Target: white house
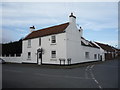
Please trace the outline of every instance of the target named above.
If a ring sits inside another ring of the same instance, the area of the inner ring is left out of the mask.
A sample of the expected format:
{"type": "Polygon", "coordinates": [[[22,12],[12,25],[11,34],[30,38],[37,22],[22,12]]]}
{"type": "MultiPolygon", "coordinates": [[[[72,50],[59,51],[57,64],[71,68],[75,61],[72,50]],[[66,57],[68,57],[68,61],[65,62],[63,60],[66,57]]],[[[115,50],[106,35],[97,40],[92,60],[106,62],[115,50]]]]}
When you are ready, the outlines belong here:
{"type": "Polygon", "coordinates": [[[85,62],[96,61],[100,60],[100,48],[93,43],[83,38],[82,33],[83,33],[83,29],[80,27],[81,28],[77,28],[76,21],[76,16],[72,15],[74,14],[72,12],[71,15],[69,17],[69,22],[62,24],[46,28],[38,30],[35,30],[35,26],[31,27],[30,28],[31,33],[26,36],[23,40],[22,45],[22,63],[29,63],[46,64],[66,64],[64,65],[80,63],[85,62]]]}

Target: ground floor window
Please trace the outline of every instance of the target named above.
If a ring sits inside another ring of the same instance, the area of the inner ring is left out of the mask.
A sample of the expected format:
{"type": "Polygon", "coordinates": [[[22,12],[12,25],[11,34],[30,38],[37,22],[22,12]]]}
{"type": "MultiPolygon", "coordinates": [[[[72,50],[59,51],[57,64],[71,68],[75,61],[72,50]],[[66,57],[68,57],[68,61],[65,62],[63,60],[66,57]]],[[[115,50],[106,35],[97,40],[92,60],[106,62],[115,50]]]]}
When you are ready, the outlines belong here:
{"type": "Polygon", "coordinates": [[[97,59],[97,54],[94,54],[94,59],[97,59]]]}
{"type": "Polygon", "coordinates": [[[31,52],[28,52],[28,59],[32,58],[31,57],[31,52]]]}
{"type": "Polygon", "coordinates": [[[56,51],[51,51],[51,58],[56,58],[56,51]]]}
{"type": "Polygon", "coordinates": [[[100,54],[98,54],[98,61],[100,58],[100,54]]]}
{"type": "Polygon", "coordinates": [[[89,52],[85,52],[85,58],[88,59],[90,58],[89,52]]]}

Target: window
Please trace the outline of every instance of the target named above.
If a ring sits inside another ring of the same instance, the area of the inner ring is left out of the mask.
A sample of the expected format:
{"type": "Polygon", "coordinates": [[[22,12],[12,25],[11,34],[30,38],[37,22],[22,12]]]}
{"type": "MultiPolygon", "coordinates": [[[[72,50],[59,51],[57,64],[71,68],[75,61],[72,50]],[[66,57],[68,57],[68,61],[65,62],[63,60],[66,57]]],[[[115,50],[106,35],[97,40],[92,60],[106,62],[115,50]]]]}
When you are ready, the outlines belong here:
{"type": "Polygon", "coordinates": [[[56,51],[51,51],[51,58],[56,58],[56,51]]]}
{"type": "Polygon", "coordinates": [[[98,61],[100,58],[100,54],[98,54],[98,61]]]}
{"type": "Polygon", "coordinates": [[[89,59],[89,52],[85,52],[85,58],[88,59],[89,59]]]}
{"type": "Polygon", "coordinates": [[[28,47],[31,47],[31,40],[28,40],[28,47]]]}
{"type": "Polygon", "coordinates": [[[94,59],[97,59],[97,54],[94,54],[94,59]]]}
{"type": "Polygon", "coordinates": [[[32,58],[31,57],[31,52],[28,52],[28,59],[32,58]]]}
{"type": "Polygon", "coordinates": [[[51,36],[51,43],[56,43],[56,36],[54,35],[55,36],[51,36]]]}
{"type": "Polygon", "coordinates": [[[39,38],[39,46],[41,46],[41,38],[39,38]]]}

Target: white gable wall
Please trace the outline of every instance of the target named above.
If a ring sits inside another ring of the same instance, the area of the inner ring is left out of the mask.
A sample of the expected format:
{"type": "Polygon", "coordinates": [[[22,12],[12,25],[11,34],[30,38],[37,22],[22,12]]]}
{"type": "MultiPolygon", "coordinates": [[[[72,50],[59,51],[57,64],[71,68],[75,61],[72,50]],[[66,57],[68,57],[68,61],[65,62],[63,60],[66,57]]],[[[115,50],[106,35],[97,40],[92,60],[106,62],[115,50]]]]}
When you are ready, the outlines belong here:
{"type": "Polygon", "coordinates": [[[76,21],[74,17],[69,17],[73,19],[70,19],[70,24],[66,29],[66,33],[67,41],[66,45],[67,51],[67,58],[71,58],[71,64],[79,63],[83,62],[96,61],[99,59],[97,58],[97,59],[94,59],[94,53],[95,55],[96,53],[98,58],[98,53],[99,54],[100,54],[100,50],[97,48],[88,47],[84,46],[81,45],[81,37],[82,33],[81,32],[80,33],[78,29],[75,21],[76,21]],[[85,58],[85,52],[90,52],[90,58],[88,59],[85,58]],[[74,22],[71,22],[72,21],[74,22]]]}
{"type": "Polygon", "coordinates": [[[66,28],[67,42],[67,47],[66,45],[67,51],[67,58],[71,58],[71,63],[79,63],[82,57],[82,53],[80,53],[81,51],[81,39],[80,32],[79,32],[77,27],[76,24],[77,23],[71,22],[70,21],[70,25],[66,28]]]}
{"type": "Polygon", "coordinates": [[[37,63],[37,50],[40,46],[39,45],[39,38],[33,38],[35,39],[31,39],[31,47],[28,47],[28,40],[24,40],[22,43],[22,50],[23,56],[22,54],[23,62],[30,63],[37,63]],[[31,59],[28,59],[28,52],[31,52],[31,59]]]}

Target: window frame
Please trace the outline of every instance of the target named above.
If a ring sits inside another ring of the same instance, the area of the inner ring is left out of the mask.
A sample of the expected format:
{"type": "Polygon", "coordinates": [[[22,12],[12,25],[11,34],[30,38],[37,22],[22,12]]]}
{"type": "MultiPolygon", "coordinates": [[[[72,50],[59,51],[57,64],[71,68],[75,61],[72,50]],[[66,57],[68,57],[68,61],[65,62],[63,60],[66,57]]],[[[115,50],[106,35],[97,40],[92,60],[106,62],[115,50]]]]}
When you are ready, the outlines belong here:
{"type": "Polygon", "coordinates": [[[90,59],[90,52],[85,52],[85,57],[86,59],[90,59]]]}
{"type": "Polygon", "coordinates": [[[97,59],[97,54],[94,54],[94,59],[97,59]]]}
{"type": "Polygon", "coordinates": [[[52,50],[51,53],[51,58],[56,58],[56,50],[52,50]],[[53,54],[53,52],[54,52],[54,53],[53,54]]]}
{"type": "Polygon", "coordinates": [[[51,42],[52,44],[56,44],[56,35],[52,35],[51,38],[51,42]]]}
{"type": "Polygon", "coordinates": [[[28,42],[28,47],[31,47],[31,39],[29,39],[28,42]]]}

